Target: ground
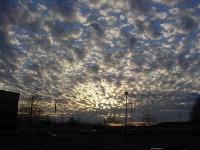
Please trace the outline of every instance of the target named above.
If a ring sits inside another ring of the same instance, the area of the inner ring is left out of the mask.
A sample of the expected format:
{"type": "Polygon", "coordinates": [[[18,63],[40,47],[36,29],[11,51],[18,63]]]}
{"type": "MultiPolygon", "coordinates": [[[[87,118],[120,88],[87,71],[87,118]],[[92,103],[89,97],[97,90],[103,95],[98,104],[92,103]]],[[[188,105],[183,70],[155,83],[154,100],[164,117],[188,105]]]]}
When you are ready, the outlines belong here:
{"type": "Polygon", "coordinates": [[[45,149],[52,150],[58,149],[56,150],[94,150],[92,149],[99,150],[147,150],[152,147],[161,147],[167,150],[183,150],[185,147],[188,150],[198,150],[197,146],[199,145],[200,137],[196,132],[188,133],[175,133],[169,132],[169,134],[165,133],[148,133],[150,132],[140,134],[140,132],[132,136],[125,138],[125,137],[123,132],[111,133],[107,132],[95,134],[81,134],[81,135],[76,132],[72,133],[60,133],[58,138],[45,138],[37,136],[38,135],[33,136],[5,137],[0,137],[1,143],[0,149],[13,150],[11,149],[19,150],[17,149],[23,150],[27,149],[32,150],[41,150],[45,149]]]}

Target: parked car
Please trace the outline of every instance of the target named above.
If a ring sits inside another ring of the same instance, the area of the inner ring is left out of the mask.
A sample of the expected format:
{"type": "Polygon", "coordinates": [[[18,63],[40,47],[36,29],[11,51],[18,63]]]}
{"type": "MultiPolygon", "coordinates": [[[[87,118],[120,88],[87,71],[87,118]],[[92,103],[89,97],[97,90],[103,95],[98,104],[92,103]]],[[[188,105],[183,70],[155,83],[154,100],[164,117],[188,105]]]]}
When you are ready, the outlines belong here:
{"type": "Polygon", "coordinates": [[[79,132],[77,133],[82,134],[97,134],[98,133],[97,130],[94,130],[86,129],[84,130],[79,130],[79,132]]]}
{"type": "Polygon", "coordinates": [[[135,136],[137,133],[138,132],[134,129],[130,129],[132,130],[127,131],[127,136],[135,136]]]}
{"type": "Polygon", "coordinates": [[[165,150],[162,148],[151,148],[148,150],[165,150]]]}
{"type": "Polygon", "coordinates": [[[58,137],[58,136],[51,132],[44,132],[40,134],[40,137],[58,137]]]}

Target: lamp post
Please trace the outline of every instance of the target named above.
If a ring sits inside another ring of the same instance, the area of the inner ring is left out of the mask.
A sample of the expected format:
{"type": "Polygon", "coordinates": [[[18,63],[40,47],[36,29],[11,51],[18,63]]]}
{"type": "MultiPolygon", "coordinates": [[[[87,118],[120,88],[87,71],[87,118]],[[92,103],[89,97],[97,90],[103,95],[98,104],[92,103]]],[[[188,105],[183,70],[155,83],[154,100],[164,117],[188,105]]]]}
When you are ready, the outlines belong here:
{"type": "Polygon", "coordinates": [[[55,133],[55,120],[56,110],[56,106],[57,102],[55,102],[55,108],[54,121],[54,135],[55,133]]]}
{"type": "Polygon", "coordinates": [[[134,104],[130,103],[131,107],[131,127],[132,125],[132,105],[134,104]]]}
{"type": "Polygon", "coordinates": [[[39,121],[39,125],[38,129],[40,130],[40,122],[41,122],[40,118],[41,108],[39,108],[39,119],[38,123],[39,121]]]}
{"type": "Polygon", "coordinates": [[[63,124],[63,120],[64,114],[61,115],[62,121],[63,124]]]}
{"type": "Polygon", "coordinates": [[[126,99],[126,103],[125,116],[125,144],[126,146],[126,142],[127,132],[127,98],[128,92],[125,92],[126,99]]]}
{"type": "Polygon", "coordinates": [[[29,134],[31,130],[32,118],[32,113],[33,101],[31,101],[30,116],[29,125],[29,134]]]}

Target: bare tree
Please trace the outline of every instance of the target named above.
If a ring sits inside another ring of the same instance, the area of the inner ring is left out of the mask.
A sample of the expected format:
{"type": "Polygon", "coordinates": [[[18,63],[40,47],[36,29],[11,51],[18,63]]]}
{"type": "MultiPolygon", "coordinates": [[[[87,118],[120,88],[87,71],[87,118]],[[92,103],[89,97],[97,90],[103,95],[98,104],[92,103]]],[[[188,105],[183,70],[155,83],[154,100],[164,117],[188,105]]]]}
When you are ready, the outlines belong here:
{"type": "Polygon", "coordinates": [[[116,115],[112,115],[114,116],[108,116],[105,121],[107,122],[105,123],[119,123],[119,121],[116,115]]]}
{"type": "Polygon", "coordinates": [[[141,121],[146,122],[147,122],[148,126],[149,125],[155,122],[156,120],[156,119],[153,114],[152,114],[148,112],[143,112],[143,117],[142,115],[141,121]]]}
{"type": "Polygon", "coordinates": [[[200,96],[198,97],[197,97],[190,112],[189,120],[190,119],[192,121],[194,121],[198,123],[200,122],[200,96]]]}
{"type": "Polygon", "coordinates": [[[35,124],[39,123],[39,122],[41,118],[44,113],[44,112],[40,106],[39,104],[40,96],[35,93],[30,93],[32,94],[27,95],[24,100],[22,104],[20,106],[18,112],[18,118],[19,122],[24,122],[22,123],[31,125],[33,123],[37,123],[35,124]]]}
{"type": "Polygon", "coordinates": [[[83,121],[81,117],[79,116],[75,117],[71,116],[68,121],[68,124],[72,126],[75,126],[76,124],[76,126],[82,123],[83,121]]]}

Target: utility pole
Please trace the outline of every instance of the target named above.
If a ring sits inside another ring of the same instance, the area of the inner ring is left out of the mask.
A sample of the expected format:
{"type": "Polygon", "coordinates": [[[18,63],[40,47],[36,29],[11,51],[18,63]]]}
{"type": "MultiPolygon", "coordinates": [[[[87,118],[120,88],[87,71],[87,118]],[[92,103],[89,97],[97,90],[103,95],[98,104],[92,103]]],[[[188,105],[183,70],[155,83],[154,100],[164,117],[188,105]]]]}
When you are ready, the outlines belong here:
{"type": "Polygon", "coordinates": [[[32,113],[33,101],[31,101],[31,107],[30,114],[29,127],[29,134],[31,130],[32,118],[32,113]]]}
{"type": "Polygon", "coordinates": [[[127,142],[127,141],[126,137],[127,139],[127,98],[128,92],[125,92],[126,99],[126,103],[125,116],[125,146],[127,142]]]}
{"type": "Polygon", "coordinates": [[[132,107],[133,103],[130,103],[131,107],[131,127],[132,125],[132,107]]]}
{"type": "Polygon", "coordinates": [[[58,102],[55,102],[55,108],[54,121],[54,135],[55,133],[55,127],[56,129],[55,125],[55,121],[56,109],[56,103],[58,102]]]}

